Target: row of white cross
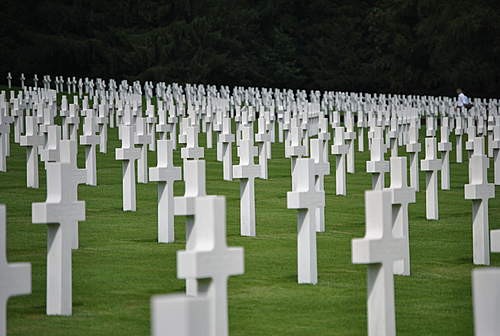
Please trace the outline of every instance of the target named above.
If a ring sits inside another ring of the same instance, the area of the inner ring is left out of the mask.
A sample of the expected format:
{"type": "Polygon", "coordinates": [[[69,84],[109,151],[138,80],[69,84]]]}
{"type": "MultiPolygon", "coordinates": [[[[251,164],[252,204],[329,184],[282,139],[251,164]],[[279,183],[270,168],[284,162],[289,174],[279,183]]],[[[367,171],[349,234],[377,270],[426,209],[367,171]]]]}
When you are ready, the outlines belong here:
{"type": "MultiPolygon", "coordinates": [[[[158,165],[148,170],[146,146],[151,144],[151,129],[144,117],[133,117],[131,110],[126,107],[119,124],[122,147],[116,150],[116,159],[123,160],[123,182],[124,210],[135,210],[135,161],[139,159],[139,180],[146,184],[148,171],[152,181],[158,181],[158,241],[169,242],[174,240],[173,215],[187,216],[186,254],[179,253],[179,276],[186,278],[186,291],[194,300],[174,298],[168,301],[201,313],[225,315],[225,319],[204,320],[213,335],[224,335],[227,331],[227,312],[225,296],[225,284],[228,275],[242,273],[242,257],[236,256],[232,266],[202,270],[197,263],[213,265],[221,255],[216,253],[209,257],[199,257],[208,245],[208,251],[216,251],[215,245],[225,247],[220,232],[213,236],[196,225],[196,213],[222,213],[224,206],[220,198],[206,196],[204,151],[198,144],[199,120],[191,116],[182,120],[178,143],[187,143],[181,150],[186,188],[184,197],[173,197],[173,182],[181,179],[180,168],[173,166],[172,153],[176,139],[175,124],[163,133],[166,139],[157,141],[158,165]],[[198,280],[205,277],[212,278],[209,282],[198,280]]],[[[61,127],[53,124],[53,115],[44,115],[44,121],[34,116],[26,116],[26,135],[19,136],[19,142],[28,147],[27,168],[37,172],[31,177],[28,169],[28,186],[38,187],[38,149],[42,146],[42,159],[47,163],[47,202],[33,204],[33,223],[49,223],[47,271],[47,314],[71,315],[71,248],[78,248],[78,222],[85,219],[85,204],[77,199],[77,184],[96,185],[96,144],[106,151],[106,120],[96,136],[96,120],[91,109],[86,109],[81,144],[85,146],[86,170],[76,168],[76,156],[78,121],[68,124],[67,140],[61,140],[61,127]]],[[[415,192],[418,187],[418,124],[414,121],[408,129],[411,180],[417,187],[407,186],[406,159],[397,156],[398,143],[396,125],[392,123],[384,142],[384,127],[374,126],[369,135],[371,156],[366,171],[373,174],[372,191],[366,193],[367,233],[364,240],[353,240],[353,263],[369,263],[369,329],[372,335],[390,335],[395,329],[392,274],[410,275],[408,227],[408,203],[415,202],[415,192]],[[384,175],[391,172],[391,187],[384,189],[384,175]],[[388,147],[392,150],[390,163],[383,158],[388,147]]],[[[316,232],[324,232],[324,176],[329,174],[328,151],[329,132],[327,119],[320,116],[314,129],[293,116],[288,125],[284,124],[286,154],[292,161],[292,192],[287,194],[289,208],[298,209],[298,283],[317,283],[316,248],[316,232]],[[318,139],[308,139],[316,134],[318,139]]],[[[241,202],[241,235],[255,236],[254,178],[267,178],[267,160],[270,156],[271,128],[267,128],[265,118],[258,118],[258,132],[254,139],[252,123],[244,113],[236,137],[231,133],[231,118],[224,116],[218,143],[218,158],[224,161],[224,179],[240,178],[241,202]],[[232,166],[231,144],[236,140],[240,165],[232,166]],[[254,163],[254,156],[259,156],[259,165],[254,163]]],[[[470,153],[470,183],[465,188],[466,199],[473,199],[474,264],[489,264],[488,199],[494,197],[494,186],[487,182],[488,159],[484,154],[484,138],[475,136],[474,126],[470,126],[469,141],[465,144],[470,153]]],[[[449,164],[448,127],[443,123],[438,151],[445,153],[442,159],[437,158],[434,120],[429,119],[425,142],[426,156],[421,162],[421,170],[426,172],[427,219],[438,219],[437,172],[449,164]]],[[[341,126],[339,113],[333,113],[334,139],[330,154],[336,155],[336,193],[346,195],[346,160],[348,172],[354,172],[354,132],[350,113],[345,118],[346,129],[341,126]]],[[[496,160],[500,147],[500,126],[495,126],[492,147],[496,160]]],[[[179,320],[179,328],[188,335],[196,334],[188,320],[179,320]]],[[[442,176],[442,189],[449,188],[449,169],[448,175],[442,176]]],[[[220,222],[222,218],[209,217],[208,222],[220,222]]],[[[492,239],[492,250],[500,244],[492,239]]],[[[8,132],[0,130],[3,139],[8,132]]]]}

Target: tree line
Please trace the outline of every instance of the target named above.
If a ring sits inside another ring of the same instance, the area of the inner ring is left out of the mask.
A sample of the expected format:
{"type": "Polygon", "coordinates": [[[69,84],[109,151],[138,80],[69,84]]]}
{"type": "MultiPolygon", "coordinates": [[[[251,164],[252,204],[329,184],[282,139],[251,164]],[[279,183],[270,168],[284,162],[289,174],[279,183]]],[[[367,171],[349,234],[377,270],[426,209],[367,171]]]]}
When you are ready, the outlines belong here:
{"type": "Polygon", "coordinates": [[[500,83],[500,2],[496,0],[349,0],[168,0],[76,0],[38,1],[3,0],[0,9],[0,82],[6,82],[5,76],[10,70],[17,80],[22,71],[30,79],[33,74],[70,75],[106,78],[287,88],[440,95],[454,95],[457,86],[476,97],[499,97],[500,83]]]}

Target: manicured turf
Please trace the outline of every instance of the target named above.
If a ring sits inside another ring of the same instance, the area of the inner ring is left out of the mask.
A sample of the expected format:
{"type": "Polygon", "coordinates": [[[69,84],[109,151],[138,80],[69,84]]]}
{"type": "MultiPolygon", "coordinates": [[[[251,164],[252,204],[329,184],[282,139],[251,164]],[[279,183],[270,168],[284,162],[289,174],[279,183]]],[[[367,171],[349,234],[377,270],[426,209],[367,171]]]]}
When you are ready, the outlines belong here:
{"type": "MultiPolygon", "coordinates": [[[[86,201],[86,221],[80,223],[80,249],[73,252],[73,317],[45,316],[46,256],[46,225],[31,224],[31,203],[44,201],[46,196],[44,167],[40,164],[40,189],[27,189],[25,179],[25,148],[12,144],[7,173],[0,173],[0,202],[7,205],[7,241],[9,262],[32,262],[33,295],[11,298],[8,305],[8,335],[146,335],[150,333],[150,299],[152,295],[184,292],[184,281],[176,278],[176,251],[184,249],[184,218],[176,218],[176,242],[172,244],[157,244],[156,201],[156,183],[137,184],[137,212],[121,211],[121,162],[114,160],[114,148],[118,147],[117,129],[109,132],[108,155],[97,153],[98,187],[80,186],[79,199],[86,201]]],[[[366,300],[366,266],[351,264],[351,239],[363,236],[365,230],[364,191],[371,187],[370,176],[364,172],[369,152],[356,153],[356,175],[348,174],[348,197],[335,196],[334,157],[330,158],[333,174],[325,178],[326,198],[326,232],[317,234],[319,285],[298,285],[296,279],[296,211],[286,209],[286,193],[291,190],[290,161],[284,158],[284,145],[276,142],[269,165],[269,180],[256,180],[257,238],[239,236],[239,181],[222,182],[222,164],[215,161],[215,149],[206,149],[208,194],[225,195],[227,204],[227,233],[229,246],[243,246],[245,251],[245,275],[231,277],[229,284],[230,335],[362,335],[367,333],[366,300]]],[[[410,226],[412,277],[395,276],[397,324],[398,335],[472,335],[471,275],[472,265],[471,201],[464,200],[463,184],[468,182],[468,161],[460,165],[455,162],[455,152],[451,152],[452,191],[439,191],[440,221],[425,220],[424,173],[420,179],[421,190],[417,195],[417,203],[410,205],[410,226]]],[[[496,187],[497,198],[490,201],[490,228],[500,228],[500,188],[496,187]]],[[[183,195],[183,182],[175,183],[175,195],[183,195]]],[[[149,166],[156,166],[156,153],[149,152],[149,166]]],[[[492,265],[500,265],[500,256],[492,254],[492,265]]],[[[176,165],[181,166],[180,149],[175,154],[176,165]]],[[[83,166],[83,146],[79,154],[79,165],[83,166]]],[[[203,134],[199,143],[206,143],[203,134]]]]}

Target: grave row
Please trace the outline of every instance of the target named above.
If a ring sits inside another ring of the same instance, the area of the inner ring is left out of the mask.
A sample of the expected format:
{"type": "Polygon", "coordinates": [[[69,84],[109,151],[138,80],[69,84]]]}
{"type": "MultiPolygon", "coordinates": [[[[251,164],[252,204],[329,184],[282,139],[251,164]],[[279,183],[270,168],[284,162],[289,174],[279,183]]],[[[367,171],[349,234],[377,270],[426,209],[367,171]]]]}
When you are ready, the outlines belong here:
{"type": "MultiPolygon", "coordinates": [[[[474,265],[490,265],[490,252],[500,251],[500,231],[494,230],[490,233],[488,219],[488,200],[495,197],[495,185],[488,182],[488,168],[492,157],[495,183],[500,184],[500,116],[498,100],[478,100],[472,110],[453,109],[454,101],[449,98],[347,94],[343,93],[295,92],[234,88],[232,95],[228,87],[183,86],[145,83],[143,96],[141,85],[110,82],[107,90],[104,81],[98,80],[95,88],[88,79],[77,94],[72,80],[58,105],[57,93],[64,90],[59,78],[56,91],[51,89],[50,77],[44,76],[44,88],[29,87],[0,94],[0,170],[6,172],[11,143],[10,134],[13,128],[14,142],[27,148],[26,171],[28,188],[39,188],[39,161],[44,162],[47,179],[47,200],[32,205],[32,222],[48,224],[47,277],[47,315],[72,315],[71,251],[78,248],[78,223],[85,220],[85,203],[77,198],[78,184],[98,185],[96,150],[107,154],[108,129],[118,127],[121,148],[115,148],[115,159],[122,161],[123,211],[136,211],[136,183],[158,182],[158,243],[174,242],[174,216],[186,216],[186,250],[178,252],[178,277],[186,280],[186,296],[159,296],[152,299],[153,333],[158,336],[173,328],[177,335],[227,335],[227,277],[243,273],[243,249],[227,248],[225,240],[225,202],[223,197],[206,195],[204,148],[199,146],[198,137],[205,133],[207,148],[212,148],[215,132],[217,160],[223,162],[222,179],[230,181],[237,178],[240,183],[240,226],[242,236],[256,236],[254,179],[268,179],[268,160],[272,159],[272,143],[283,142],[286,156],[291,162],[291,190],[287,195],[287,208],[297,210],[297,247],[298,283],[316,284],[318,280],[316,234],[325,231],[325,176],[330,174],[330,155],[335,157],[336,195],[347,195],[347,174],[355,174],[355,142],[359,152],[365,151],[365,132],[371,157],[366,163],[366,172],[372,174],[372,190],[365,193],[366,236],[352,241],[352,262],[368,264],[368,335],[395,335],[395,319],[393,274],[410,276],[408,206],[416,201],[415,193],[419,191],[419,171],[425,172],[426,219],[439,220],[438,193],[440,174],[441,190],[450,190],[450,153],[455,147],[457,163],[463,163],[463,133],[467,134],[465,145],[469,167],[469,183],[464,186],[465,198],[472,200],[472,216],[474,265]],[[78,168],[76,162],[78,146],[85,147],[85,169],[78,168]],[[175,181],[185,182],[185,194],[174,198],[173,189],[175,181]],[[149,151],[157,153],[157,167],[147,167],[149,151]],[[173,151],[181,149],[182,168],[173,164],[173,151]],[[425,132],[425,157],[420,161],[421,144],[419,134],[425,132]],[[238,165],[233,165],[232,144],[237,145],[238,165]],[[385,187],[385,173],[390,174],[390,187],[385,187]],[[409,170],[406,157],[398,156],[402,150],[409,154],[409,170]],[[455,145],[450,140],[451,132],[455,132],[455,145]]],[[[30,266],[6,264],[5,246],[0,246],[7,277],[1,293],[5,303],[9,296],[30,293],[30,266]]],[[[486,319],[481,307],[489,304],[483,288],[475,288],[476,324],[499,330],[494,318],[486,319]]],[[[474,272],[474,283],[499,284],[498,270],[474,272]]],[[[5,311],[0,319],[5,330],[5,311]]],[[[0,232],[5,242],[5,228],[0,232]]]]}

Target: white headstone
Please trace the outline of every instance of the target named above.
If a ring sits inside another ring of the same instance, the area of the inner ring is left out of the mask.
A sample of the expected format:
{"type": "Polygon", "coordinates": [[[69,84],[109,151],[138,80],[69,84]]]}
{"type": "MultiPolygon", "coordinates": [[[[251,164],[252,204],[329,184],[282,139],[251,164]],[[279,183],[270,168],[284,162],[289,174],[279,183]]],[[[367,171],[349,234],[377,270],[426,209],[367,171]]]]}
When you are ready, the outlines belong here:
{"type": "Polygon", "coordinates": [[[392,209],[393,233],[394,237],[403,239],[403,259],[395,261],[394,266],[394,274],[405,275],[410,275],[410,259],[409,236],[408,209],[408,203],[415,203],[416,199],[415,190],[407,185],[407,170],[406,157],[391,157],[390,162],[391,167],[390,170],[391,183],[389,189],[391,193],[392,209]]]}
{"type": "Polygon", "coordinates": [[[255,165],[254,158],[258,153],[258,149],[253,144],[253,133],[251,125],[247,125],[242,127],[242,139],[240,142],[238,149],[238,155],[240,159],[239,165],[233,166],[233,178],[240,179],[240,217],[241,235],[246,236],[256,236],[255,221],[255,202],[254,179],[261,176],[261,170],[259,165],[255,165]]]}
{"type": "Polygon", "coordinates": [[[99,136],[96,135],[97,129],[97,125],[93,109],[87,109],[86,112],[86,116],[84,120],[83,130],[83,134],[80,138],[80,144],[85,147],[85,168],[87,172],[87,185],[96,186],[97,182],[96,145],[100,142],[99,136]]]}
{"type": "MultiPolygon", "coordinates": [[[[311,145],[310,143],[311,153],[311,157],[314,161],[314,165],[315,185],[316,191],[320,192],[324,192],[324,176],[330,174],[330,165],[328,161],[328,154],[325,160],[325,154],[322,142],[324,141],[317,139],[311,139],[311,145]]],[[[325,232],[325,225],[324,206],[319,206],[316,210],[316,232],[325,232]]],[[[326,150],[329,149],[325,146],[326,150]]]]}
{"type": "Polygon", "coordinates": [[[436,149],[436,138],[425,138],[425,159],[421,161],[421,170],[426,172],[426,218],[429,220],[439,220],[438,195],[438,178],[437,173],[440,169],[441,171],[442,161],[437,158],[436,149]]]}
{"type": "Polygon", "coordinates": [[[365,192],[365,205],[366,233],[364,239],[352,239],[352,262],[356,264],[368,264],[368,297],[367,301],[368,311],[368,336],[396,336],[395,304],[393,270],[394,262],[403,258],[404,243],[403,239],[394,237],[392,231],[391,191],[385,190],[372,190],[365,192]]]}
{"type": "Polygon", "coordinates": [[[493,133],[493,137],[492,146],[493,150],[494,172],[494,181],[495,185],[500,185],[500,125],[496,125],[494,128],[493,133]]]}
{"type": "Polygon", "coordinates": [[[384,174],[390,170],[389,162],[384,160],[384,155],[387,149],[384,143],[383,134],[383,129],[380,127],[375,127],[372,141],[370,151],[370,161],[366,161],[366,172],[372,174],[372,190],[382,190],[385,185],[385,178],[384,174]]]}
{"type": "Polygon", "coordinates": [[[197,199],[195,205],[195,235],[192,249],[177,252],[177,276],[182,279],[190,279],[199,283],[197,293],[191,293],[197,296],[207,298],[210,312],[209,329],[206,334],[212,336],[228,336],[227,283],[229,276],[244,274],[244,257],[243,248],[237,247],[227,247],[226,240],[226,209],[224,197],[214,196],[206,196],[197,199]]]}
{"type": "Polygon", "coordinates": [[[44,143],[44,136],[38,134],[38,125],[35,116],[26,116],[26,135],[20,137],[20,146],[27,146],[27,167],[26,171],[27,175],[27,188],[39,188],[38,157],[38,147],[44,143]]]}
{"type": "Polygon", "coordinates": [[[173,166],[173,160],[172,155],[173,147],[172,140],[158,140],[157,151],[157,166],[155,167],[149,168],[150,176],[150,180],[159,182],[158,185],[158,242],[163,243],[169,243],[175,241],[174,220],[174,198],[173,191],[174,181],[181,180],[181,168],[173,166]]]}
{"type": "Polygon", "coordinates": [[[148,134],[146,120],[144,117],[136,117],[136,133],[134,137],[134,141],[136,145],[139,145],[140,155],[137,163],[138,169],[137,168],[138,182],[141,183],[148,183],[148,153],[147,146],[152,140],[150,135],[148,134]]]}
{"type": "Polygon", "coordinates": [[[472,292],[473,300],[474,322],[475,336],[494,336],[499,334],[500,326],[500,268],[485,268],[483,269],[475,269],[472,273],[472,292]]]}
{"type": "Polygon", "coordinates": [[[0,204],[0,335],[7,335],[7,302],[10,297],[20,295],[31,294],[31,263],[8,263],[7,258],[6,247],[6,206],[0,204]]]}
{"type": "Polygon", "coordinates": [[[36,224],[48,224],[47,273],[47,315],[72,315],[72,269],[71,254],[72,248],[78,248],[78,222],[85,220],[85,202],[77,200],[78,185],[86,182],[86,171],[76,167],[76,143],[69,140],[64,140],[60,142],[61,150],[61,162],[47,162],[47,202],[32,204],[32,222],[36,224]]]}
{"type": "Polygon", "coordinates": [[[123,178],[122,182],[123,198],[123,211],[136,211],[136,200],[135,161],[140,157],[140,150],[134,146],[134,126],[125,124],[121,126],[122,140],[122,147],[116,149],[115,156],[116,160],[122,160],[122,174],[123,178]]]}
{"type": "Polygon", "coordinates": [[[298,283],[304,283],[317,284],[317,264],[316,241],[316,209],[325,205],[324,192],[316,191],[315,180],[315,168],[313,159],[303,158],[305,159],[297,159],[296,166],[294,173],[296,175],[296,184],[293,191],[287,193],[287,207],[290,209],[298,209],[297,219],[298,237],[298,283]]]}
{"type": "Polygon", "coordinates": [[[419,190],[419,154],[421,151],[421,145],[419,142],[419,132],[416,120],[412,120],[409,127],[408,132],[409,142],[406,146],[406,150],[410,155],[410,185],[417,193],[419,190]]]}
{"type": "Polygon", "coordinates": [[[488,205],[488,199],[495,197],[495,188],[494,184],[488,183],[487,176],[487,170],[489,166],[489,159],[484,154],[484,137],[476,137],[474,143],[474,150],[469,162],[469,184],[464,185],[465,193],[465,199],[473,200],[472,214],[473,236],[473,256],[474,264],[485,265],[490,265],[490,260],[488,205]]]}
{"type": "Polygon", "coordinates": [[[218,142],[222,144],[222,150],[223,172],[223,179],[227,181],[231,181],[233,176],[232,173],[232,144],[235,140],[235,136],[231,132],[231,118],[225,117],[222,122],[222,131],[219,135],[218,142]]]}
{"type": "Polygon", "coordinates": [[[450,190],[450,163],[449,154],[452,148],[452,144],[449,141],[449,130],[447,125],[443,125],[441,128],[441,141],[438,145],[438,151],[441,152],[442,167],[441,172],[441,190],[450,190]]]}
{"type": "Polygon", "coordinates": [[[336,165],[336,195],[346,195],[346,190],[347,186],[346,179],[346,155],[349,150],[349,145],[344,142],[344,127],[334,127],[334,137],[333,144],[331,148],[331,154],[335,155],[336,165]]]}

